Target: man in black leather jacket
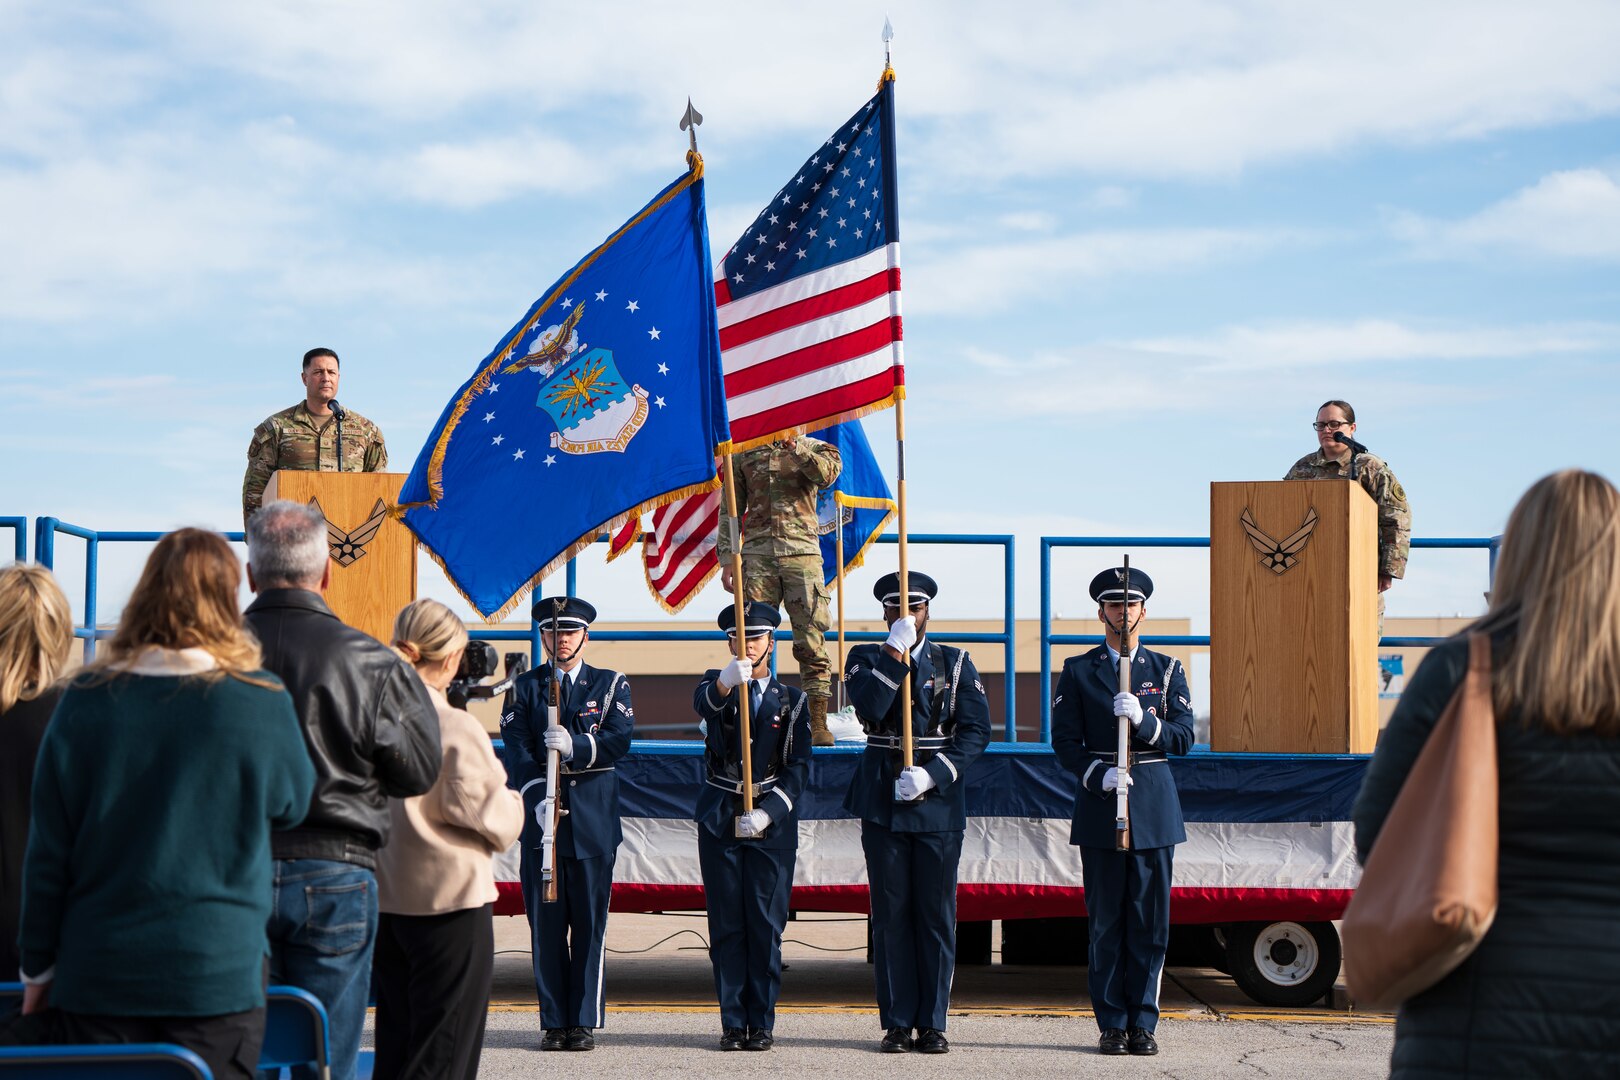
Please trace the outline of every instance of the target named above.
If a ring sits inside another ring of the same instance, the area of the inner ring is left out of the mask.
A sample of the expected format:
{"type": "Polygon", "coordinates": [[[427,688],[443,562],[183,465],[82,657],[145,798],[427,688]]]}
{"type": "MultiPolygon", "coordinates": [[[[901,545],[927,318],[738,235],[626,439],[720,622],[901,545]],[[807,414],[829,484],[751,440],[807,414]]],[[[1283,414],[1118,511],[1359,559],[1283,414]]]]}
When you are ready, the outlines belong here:
{"type": "Polygon", "coordinates": [[[423,794],[434,784],[442,761],[436,709],[414,670],[381,642],[342,623],[321,598],[331,574],[325,517],[314,507],[280,500],[267,504],[248,522],[248,578],[256,597],[244,617],[263,647],[264,667],[281,678],[292,695],[318,779],[308,814],[300,827],[273,835],[275,902],[268,930],[271,947],[270,983],[303,987],[321,1000],[329,1015],[329,1063],[334,1080],[354,1077],[366,1010],[378,910],[375,874],[377,851],[388,841],[388,798],[423,794]]]}

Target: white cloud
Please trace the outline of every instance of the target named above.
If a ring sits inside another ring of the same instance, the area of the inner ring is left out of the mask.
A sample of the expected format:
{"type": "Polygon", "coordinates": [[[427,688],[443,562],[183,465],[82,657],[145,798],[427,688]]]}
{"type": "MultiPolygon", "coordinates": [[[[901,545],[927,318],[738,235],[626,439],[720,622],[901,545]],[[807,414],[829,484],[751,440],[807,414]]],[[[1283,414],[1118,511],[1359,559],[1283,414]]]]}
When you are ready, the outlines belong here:
{"type": "Polygon", "coordinates": [[[1437,415],[1471,402],[1512,400],[1518,376],[1470,370],[1471,380],[1432,366],[1525,360],[1548,370],[1580,363],[1598,365],[1620,351],[1620,324],[1426,327],[1371,317],[1343,322],[1310,322],[1224,327],[1201,336],[1106,342],[1013,354],[971,346],[958,351],[966,365],[945,367],[956,375],[933,388],[933,406],[943,416],[959,410],[1026,423],[1047,418],[1090,418],[1116,412],[1120,401],[1151,402],[1154,415],[1217,414],[1253,435],[1281,401],[1300,401],[1309,407],[1329,393],[1321,388],[1331,383],[1333,395],[1376,398],[1387,408],[1423,404],[1437,415]],[[1013,386],[1004,394],[987,393],[986,387],[1013,386]]]}
{"type": "Polygon", "coordinates": [[[1097,230],[1039,239],[963,245],[941,252],[928,245],[909,247],[905,301],[907,313],[954,314],[992,312],[1059,291],[1074,279],[1117,278],[1124,275],[1174,272],[1258,256],[1285,244],[1302,243],[1312,238],[1300,231],[1192,228],[1178,229],[1097,230]]]}
{"type": "MultiPolygon", "coordinates": [[[[1447,0],[1415,6],[1402,0],[1372,0],[1356,5],[1303,5],[1285,0],[1177,0],[1155,5],[1028,3],[1010,11],[969,3],[910,0],[893,9],[904,146],[928,175],[951,173],[1005,177],[1109,170],[1139,176],[1222,176],[1268,162],[1332,154],[1356,147],[1469,139],[1502,130],[1609,115],[1620,109],[1620,76],[1610,45],[1620,34],[1620,8],[1594,0],[1447,0]]],[[[414,122],[475,113],[489,126],[524,119],[612,115],[610,143],[669,137],[688,93],[709,118],[705,136],[730,144],[788,131],[819,132],[875,80],[880,54],[871,6],[847,0],[822,5],[808,22],[786,9],[737,2],[678,8],[646,1],[572,9],[408,0],[323,4],[199,5],[178,0],[150,0],[141,9],[153,35],[186,66],[273,85],[284,95],[414,122]]]]}
{"type": "Polygon", "coordinates": [[[1187,360],[1212,371],[1261,370],[1393,362],[1449,361],[1594,355],[1620,347],[1620,324],[1591,324],[1519,326],[1418,326],[1383,317],[1337,322],[1299,321],[1232,326],[1204,336],[1139,339],[1120,344],[1127,348],[1162,358],[1187,360]]]}
{"type": "Polygon", "coordinates": [[[1411,244],[1416,255],[1435,258],[1503,252],[1547,257],[1612,261],[1620,258],[1620,184],[1615,173],[1594,167],[1556,172],[1469,217],[1451,221],[1410,214],[1397,214],[1392,223],[1395,235],[1411,244]]]}

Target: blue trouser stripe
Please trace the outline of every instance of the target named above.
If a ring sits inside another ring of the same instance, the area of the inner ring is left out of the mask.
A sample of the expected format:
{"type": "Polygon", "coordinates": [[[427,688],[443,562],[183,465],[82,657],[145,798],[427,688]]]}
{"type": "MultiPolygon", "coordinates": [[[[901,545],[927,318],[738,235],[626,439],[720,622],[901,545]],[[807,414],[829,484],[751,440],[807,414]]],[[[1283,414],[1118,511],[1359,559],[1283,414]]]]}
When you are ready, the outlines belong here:
{"type": "Polygon", "coordinates": [[[559,853],[554,857],[562,877],[557,901],[548,904],[541,900],[538,850],[525,850],[521,861],[520,876],[530,925],[534,969],[542,1028],[603,1027],[605,1022],[603,954],[615,855],[577,860],[559,853]]]}
{"type": "Polygon", "coordinates": [[[870,884],[875,981],[882,1027],[945,1030],[956,951],[956,886],[964,832],[895,832],[874,823],[862,821],[862,838],[870,884]]]}
{"type": "Polygon", "coordinates": [[[1088,984],[1099,1029],[1156,1028],[1159,1012],[1159,986],[1168,945],[1173,846],[1123,852],[1085,846],[1081,850],[1084,890],[1090,930],[1088,984]]]}
{"type": "Polygon", "coordinates": [[[774,1031],[775,1008],[781,985],[781,938],[788,916],[796,849],[762,848],[753,843],[722,841],[701,825],[698,830],[698,850],[707,908],[711,955],[722,1027],[774,1031]]]}

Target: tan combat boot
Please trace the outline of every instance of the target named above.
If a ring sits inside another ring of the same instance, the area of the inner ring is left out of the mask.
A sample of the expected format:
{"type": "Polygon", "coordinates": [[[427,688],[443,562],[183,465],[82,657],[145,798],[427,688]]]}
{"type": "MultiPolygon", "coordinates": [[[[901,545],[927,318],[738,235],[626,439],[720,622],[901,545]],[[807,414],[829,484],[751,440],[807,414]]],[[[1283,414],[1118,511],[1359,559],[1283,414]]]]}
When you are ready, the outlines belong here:
{"type": "Polygon", "coordinates": [[[813,746],[834,746],[835,738],[829,730],[827,724],[828,697],[824,696],[810,696],[808,702],[813,746]]]}

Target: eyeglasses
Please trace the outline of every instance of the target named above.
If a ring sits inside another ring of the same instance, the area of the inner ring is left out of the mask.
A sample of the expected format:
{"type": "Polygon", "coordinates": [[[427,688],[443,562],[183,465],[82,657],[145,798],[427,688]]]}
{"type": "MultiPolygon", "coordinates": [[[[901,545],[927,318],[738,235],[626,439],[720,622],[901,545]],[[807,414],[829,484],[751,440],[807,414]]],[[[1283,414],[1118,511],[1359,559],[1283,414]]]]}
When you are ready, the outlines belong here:
{"type": "Polygon", "coordinates": [[[1341,428],[1350,426],[1349,421],[1315,421],[1311,426],[1317,431],[1324,431],[1337,430],[1341,428]]]}

